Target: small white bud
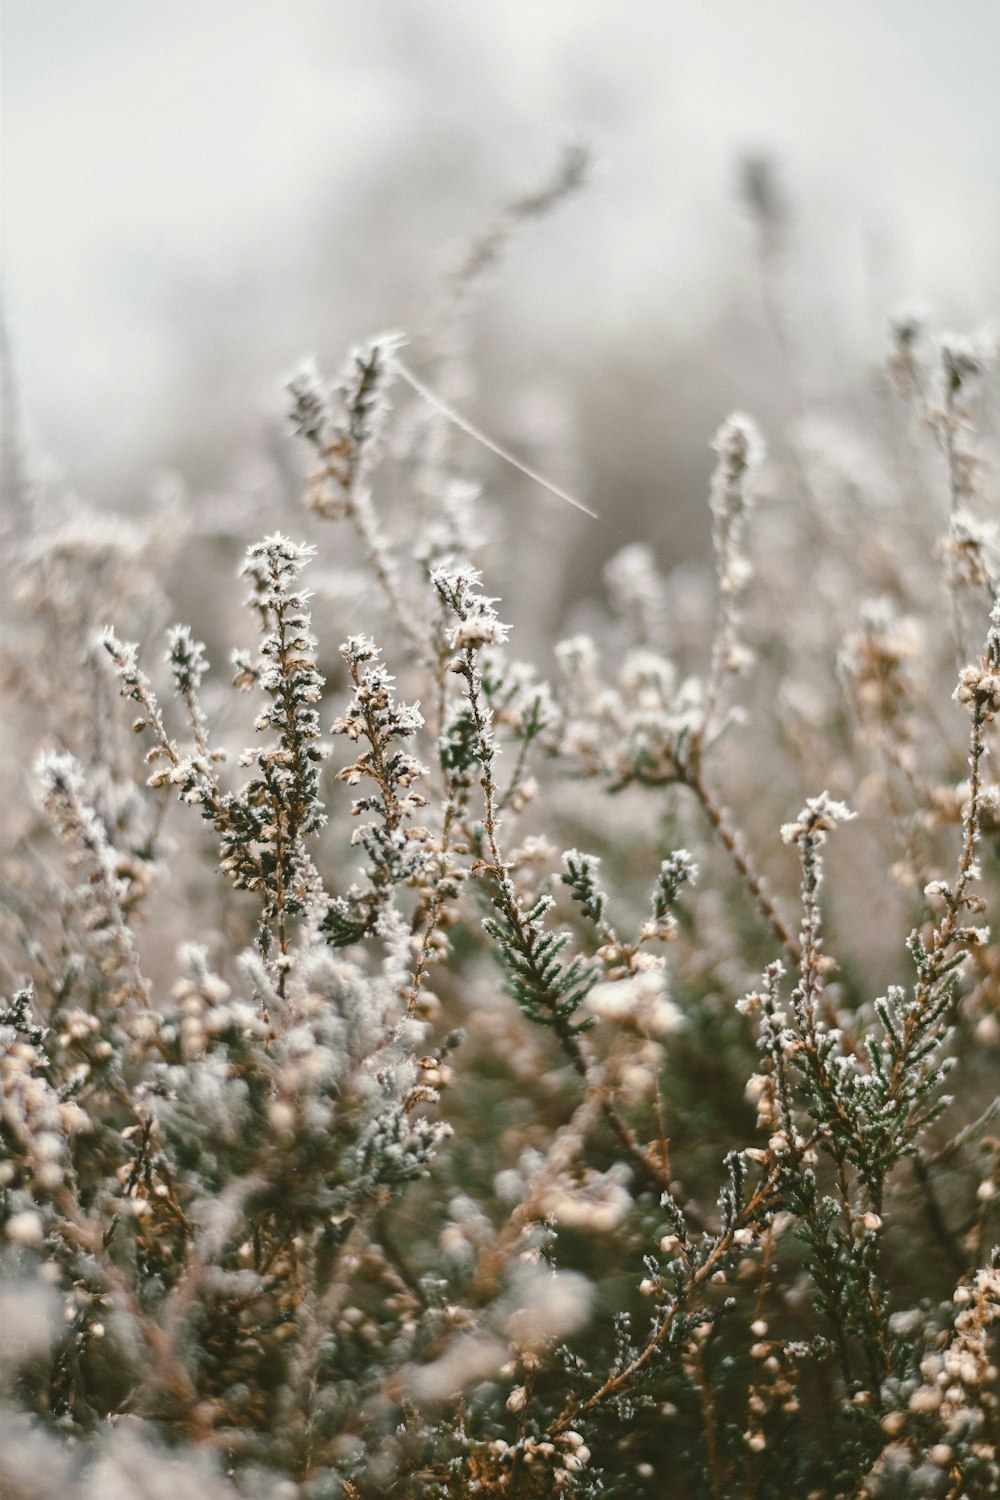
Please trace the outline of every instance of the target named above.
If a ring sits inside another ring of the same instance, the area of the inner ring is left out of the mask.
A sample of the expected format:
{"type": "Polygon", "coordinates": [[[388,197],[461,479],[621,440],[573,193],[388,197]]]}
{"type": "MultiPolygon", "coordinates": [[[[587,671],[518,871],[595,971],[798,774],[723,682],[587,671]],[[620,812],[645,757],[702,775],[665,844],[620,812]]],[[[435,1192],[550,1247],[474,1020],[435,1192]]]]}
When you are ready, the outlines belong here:
{"type": "Polygon", "coordinates": [[[31,1210],[25,1210],[12,1215],[6,1226],[6,1234],[10,1240],[25,1247],[36,1246],[42,1243],[45,1237],[43,1223],[40,1215],[31,1210]]]}

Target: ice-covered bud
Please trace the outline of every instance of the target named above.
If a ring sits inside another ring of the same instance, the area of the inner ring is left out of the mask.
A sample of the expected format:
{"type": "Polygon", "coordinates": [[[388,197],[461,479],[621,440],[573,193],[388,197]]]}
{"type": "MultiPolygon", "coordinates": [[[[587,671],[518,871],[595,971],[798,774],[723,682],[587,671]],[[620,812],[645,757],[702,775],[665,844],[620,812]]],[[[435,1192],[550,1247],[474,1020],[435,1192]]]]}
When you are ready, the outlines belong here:
{"type": "Polygon", "coordinates": [[[825,842],[826,834],[834,828],[837,823],[851,820],[857,816],[842,802],[834,799],[825,791],[808,800],[795,821],[781,826],[781,837],[785,843],[800,843],[809,840],[815,847],[825,842]]]}
{"type": "Polygon", "coordinates": [[[43,1223],[40,1215],[32,1210],[23,1210],[12,1215],[5,1227],[5,1233],[11,1242],[26,1247],[36,1247],[44,1241],[45,1235],[43,1223]]]}
{"type": "Polygon", "coordinates": [[[591,637],[585,634],[579,634],[558,642],[553,651],[562,674],[569,680],[575,682],[585,679],[589,682],[596,674],[598,663],[598,655],[596,647],[591,637]]]}
{"type": "Polygon", "coordinates": [[[946,335],[940,342],[941,369],[948,393],[953,396],[983,374],[986,367],[985,353],[977,341],[960,336],[946,335]]]}
{"type": "Polygon", "coordinates": [[[994,603],[990,616],[990,627],[986,640],[986,652],[977,666],[969,665],[962,670],[954,696],[957,701],[967,707],[983,721],[990,721],[1000,710],[1000,595],[994,603]]]}
{"type": "Polygon", "coordinates": [[[171,667],[178,693],[184,694],[196,692],[208,667],[203,643],[194,640],[189,626],[179,624],[168,631],[168,643],[167,660],[171,667]]]}
{"type": "Polygon", "coordinates": [[[511,1310],[505,1327],[509,1340],[531,1349],[539,1348],[553,1339],[565,1337],[582,1326],[588,1318],[593,1297],[593,1286],[583,1275],[570,1271],[553,1273],[534,1267],[522,1267],[515,1277],[509,1296],[511,1310]]]}
{"type": "Polygon", "coordinates": [[[603,1019],[617,1022],[652,1036],[671,1035],[682,1029],[685,1023],[684,1015],[675,1003],[668,998],[666,979],[662,970],[647,969],[621,979],[598,984],[587,995],[587,1004],[592,1012],[603,1019]]]}
{"type": "Polygon", "coordinates": [[[619,1227],[628,1217],[634,1204],[625,1184],[628,1176],[628,1168],[623,1173],[619,1167],[613,1167],[606,1173],[587,1170],[581,1180],[572,1180],[568,1176],[560,1177],[545,1191],[543,1201],[546,1214],[559,1225],[596,1233],[610,1233],[619,1227]]]}
{"type": "Polygon", "coordinates": [[[456,617],[456,623],[449,629],[448,642],[454,650],[478,649],[484,646],[501,644],[507,639],[510,627],[500,621],[493,607],[497,600],[486,596],[477,591],[481,576],[478,570],[472,568],[443,566],[431,572],[431,580],[442,600],[456,617]]]}
{"type": "Polygon", "coordinates": [[[665,612],[665,587],[651,548],[646,543],[632,543],[622,549],[611,558],[604,568],[604,576],[611,602],[617,614],[630,624],[635,641],[654,641],[661,636],[665,612]]]}
{"type": "Polygon", "coordinates": [[[755,422],[746,414],[735,412],[723,423],[712,440],[711,447],[719,456],[713,480],[710,501],[712,510],[717,519],[742,513],[747,507],[749,499],[745,479],[749,471],[761,463],[766,451],[762,436],[755,422]]]}

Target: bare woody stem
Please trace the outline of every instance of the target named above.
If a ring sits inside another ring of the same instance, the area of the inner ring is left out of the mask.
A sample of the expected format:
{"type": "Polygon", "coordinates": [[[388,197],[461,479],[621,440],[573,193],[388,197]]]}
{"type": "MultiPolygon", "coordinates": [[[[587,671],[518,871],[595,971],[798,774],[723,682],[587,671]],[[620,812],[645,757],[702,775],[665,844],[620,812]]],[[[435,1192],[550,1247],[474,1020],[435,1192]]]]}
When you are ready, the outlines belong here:
{"type": "Polygon", "coordinates": [[[361,487],[352,485],[345,502],[345,508],[365,548],[381,589],[391,610],[409,643],[422,654],[424,648],[423,637],[403,601],[395,563],[376,519],[369,495],[361,487]]]}
{"type": "Polygon", "coordinates": [[[718,802],[704,779],[698,757],[685,768],[683,779],[698,801],[722,845],[726,849],[758,909],[787,954],[797,967],[802,961],[801,944],[777,907],[763,878],[755,868],[724,808],[718,802]]]}

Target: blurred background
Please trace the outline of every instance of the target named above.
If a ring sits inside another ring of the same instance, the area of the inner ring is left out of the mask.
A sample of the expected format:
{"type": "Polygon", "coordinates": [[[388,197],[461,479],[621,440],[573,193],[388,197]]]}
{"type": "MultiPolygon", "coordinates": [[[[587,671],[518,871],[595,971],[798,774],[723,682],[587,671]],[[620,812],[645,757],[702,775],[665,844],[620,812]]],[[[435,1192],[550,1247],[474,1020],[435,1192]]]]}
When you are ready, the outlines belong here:
{"type": "Polygon", "coordinates": [[[348,343],[390,326],[410,333],[415,363],[445,278],[504,202],[545,182],[567,143],[584,142],[593,154],[586,187],[544,219],[524,225],[480,290],[468,330],[477,384],[467,392],[471,414],[500,440],[523,443],[535,423],[562,437],[545,455],[556,475],[629,535],[645,535],[677,558],[703,545],[707,439],[734,404],[774,426],[813,397],[851,403],[864,398],[866,364],[882,351],[886,314],[905,298],[925,302],[939,326],[976,330],[1000,305],[1000,13],[996,0],[699,0],[698,5],[665,0],[240,0],[3,0],[3,307],[21,409],[29,438],[93,504],[137,508],[155,473],[176,469],[195,492],[227,485],[238,452],[281,424],[284,378],[306,353],[336,371],[348,343]],[[769,159],[781,198],[783,299],[795,352],[797,399],[761,286],[758,232],[738,187],[745,158],[769,159]]]}

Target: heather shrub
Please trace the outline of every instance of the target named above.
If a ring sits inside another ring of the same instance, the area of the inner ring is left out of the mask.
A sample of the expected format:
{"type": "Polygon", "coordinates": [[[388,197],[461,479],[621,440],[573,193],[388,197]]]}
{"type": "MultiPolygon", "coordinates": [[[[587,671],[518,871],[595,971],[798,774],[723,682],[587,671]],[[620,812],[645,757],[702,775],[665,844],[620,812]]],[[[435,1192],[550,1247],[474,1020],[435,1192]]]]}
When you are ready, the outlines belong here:
{"type": "Polygon", "coordinates": [[[0,1028],[1,1491],[12,1496],[460,1497],[465,1496],[987,1496],[998,1491],[996,1371],[1000,956],[988,925],[1000,878],[1000,551],[996,523],[996,351],[898,319],[870,407],[851,423],[807,413],[769,442],[740,414],[719,428],[709,497],[715,568],[665,571],[650,547],[605,529],[605,600],[576,604],[558,640],[525,639],[498,596],[518,567],[517,539],[475,475],[506,476],[448,400],[460,349],[458,305],[509,227],[502,219],[471,255],[437,351],[415,376],[395,337],[355,349],[336,382],[306,367],[288,387],[306,508],[291,511],[267,476],[228,510],[161,492],[129,526],[35,481],[10,542],[18,619],[5,638],[7,802],[0,1028]],[[169,603],[193,578],[213,593],[210,652],[169,603]],[[236,536],[245,550],[240,585],[211,562],[236,536]]]}

